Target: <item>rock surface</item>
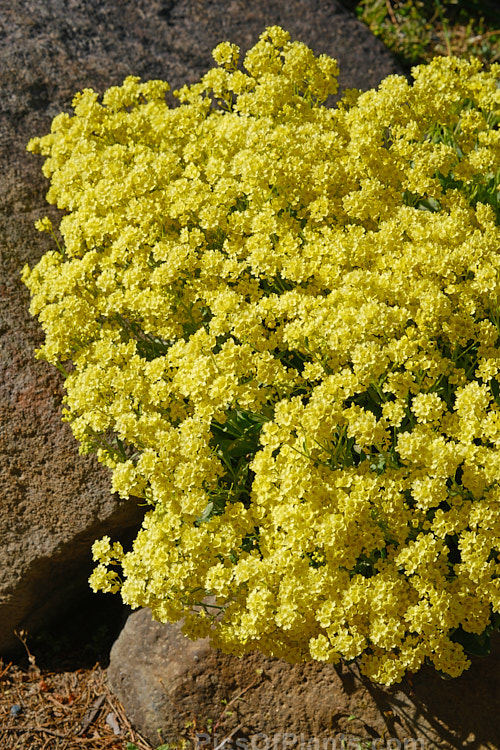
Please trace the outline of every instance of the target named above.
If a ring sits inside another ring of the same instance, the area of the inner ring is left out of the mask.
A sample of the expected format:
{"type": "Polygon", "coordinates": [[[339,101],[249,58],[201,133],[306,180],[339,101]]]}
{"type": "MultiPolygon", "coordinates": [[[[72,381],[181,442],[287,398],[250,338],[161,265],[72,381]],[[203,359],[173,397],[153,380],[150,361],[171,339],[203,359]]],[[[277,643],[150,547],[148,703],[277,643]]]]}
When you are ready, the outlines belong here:
{"type": "Polygon", "coordinates": [[[89,86],[99,91],[121,82],[127,74],[168,79],[173,87],[195,80],[212,65],[211,48],[226,38],[248,49],[267,25],[280,24],[319,53],[326,52],[338,58],[341,69],[340,87],[374,87],[385,75],[401,71],[383,46],[336,0],[126,0],[19,0],[2,6],[0,17],[0,78],[1,96],[0,148],[2,168],[0,178],[0,454],[0,654],[15,645],[14,628],[26,627],[33,632],[86,590],[92,540],[108,532],[113,537],[138,525],[141,514],[133,502],[123,503],[109,493],[109,476],[93,459],[79,456],[69,428],[60,422],[61,381],[55,369],[34,360],[33,351],[42,339],[37,322],[28,316],[29,294],[19,280],[24,263],[35,264],[51,243],[34,229],[33,222],[47,214],[56,221],[59,213],[44,202],[47,184],[40,171],[42,160],[25,152],[29,138],[48,132],[53,116],[68,109],[75,92],[89,86]]]}
{"type": "Polygon", "coordinates": [[[150,610],[144,609],[131,614],[112,650],[108,678],[111,688],[123,704],[128,717],[153,743],[159,739],[171,743],[183,736],[198,732],[198,747],[214,748],[230,735],[232,740],[223,747],[258,750],[285,750],[295,743],[301,750],[325,747],[323,740],[331,738],[330,749],[369,747],[366,742],[383,737],[377,747],[434,750],[466,749],[489,750],[500,747],[500,728],[498,720],[498,696],[500,692],[500,640],[496,641],[492,654],[486,659],[476,659],[467,673],[453,680],[443,680],[431,669],[424,669],[411,680],[389,688],[370,684],[353,665],[338,667],[316,663],[292,665],[280,660],[270,660],[255,652],[239,659],[210,648],[207,639],[192,642],[183,635],[179,623],[165,625],[152,621],[150,610]],[[207,726],[207,720],[219,721],[215,741],[207,726]],[[320,744],[315,746],[313,738],[320,739],[320,744]],[[229,710],[224,718],[225,705],[229,710]]]}

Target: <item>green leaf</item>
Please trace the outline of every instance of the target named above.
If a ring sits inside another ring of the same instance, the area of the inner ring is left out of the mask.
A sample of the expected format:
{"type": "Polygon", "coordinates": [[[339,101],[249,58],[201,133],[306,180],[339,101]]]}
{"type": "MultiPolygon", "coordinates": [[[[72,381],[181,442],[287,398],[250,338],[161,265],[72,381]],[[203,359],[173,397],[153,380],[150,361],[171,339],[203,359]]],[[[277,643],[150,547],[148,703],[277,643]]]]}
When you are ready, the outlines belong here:
{"type": "Polygon", "coordinates": [[[485,633],[479,634],[465,632],[461,626],[451,635],[451,641],[461,644],[467,653],[474,656],[485,656],[489,654],[491,649],[490,638],[489,634],[485,633]]]}

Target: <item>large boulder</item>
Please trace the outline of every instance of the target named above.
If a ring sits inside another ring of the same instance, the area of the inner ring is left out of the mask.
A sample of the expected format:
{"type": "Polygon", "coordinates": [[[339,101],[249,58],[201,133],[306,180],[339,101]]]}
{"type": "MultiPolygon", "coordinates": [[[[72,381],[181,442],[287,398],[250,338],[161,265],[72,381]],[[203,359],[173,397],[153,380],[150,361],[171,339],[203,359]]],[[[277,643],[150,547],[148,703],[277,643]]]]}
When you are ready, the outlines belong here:
{"type": "Polygon", "coordinates": [[[33,632],[80,596],[87,586],[86,579],[91,568],[90,545],[94,539],[108,532],[113,538],[132,533],[140,522],[141,510],[133,501],[122,502],[110,493],[109,475],[90,457],[81,457],[68,427],[60,422],[61,380],[56,370],[33,359],[34,348],[42,341],[39,326],[28,314],[29,296],[19,278],[24,263],[35,264],[52,243],[33,228],[34,221],[46,214],[57,221],[58,211],[45,205],[46,182],[41,173],[41,159],[25,153],[29,138],[48,132],[53,116],[69,108],[74,93],[87,86],[101,91],[131,75],[166,79],[175,87],[195,80],[212,65],[211,48],[226,38],[239,44],[244,51],[254,44],[266,25],[280,24],[319,53],[324,52],[337,58],[341,67],[340,88],[376,86],[384,76],[401,71],[389,53],[338,0],[137,0],[125,3],[120,0],[43,0],[19,0],[3,7],[0,16],[0,83],[4,113],[0,125],[1,170],[0,175],[0,448],[0,653],[17,644],[13,631],[24,626],[33,632]]]}
{"type": "Polygon", "coordinates": [[[315,662],[293,665],[254,653],[238,658],[210,648],[207,638],[192,642],[182,634],[181,625],[153,622],[149,608],[131,614],[112,649],[108,675],[109,684],[122,703],[131,722],[154,743],[160,736],[163,742],[173,743],[183,738],[193,739],[198,747],[215,748],[227,738],[226,749],[254,750],[285,749],[294,746],[306,750],[376,747],[415,750],[448,750],[463,748],[486,750],[500,747],[500,725],[498,721],[498,696],[500,692],[500,640],[496,640],[493,652],[485,659],[474,659],[471,668],[459,678],[446,680],[427,667],[416,676],[390,688],[374,685],[360,675],[356,665],[336,667],[315,662]],[[377,737],[380,742],[369,745],[377,737]]]}

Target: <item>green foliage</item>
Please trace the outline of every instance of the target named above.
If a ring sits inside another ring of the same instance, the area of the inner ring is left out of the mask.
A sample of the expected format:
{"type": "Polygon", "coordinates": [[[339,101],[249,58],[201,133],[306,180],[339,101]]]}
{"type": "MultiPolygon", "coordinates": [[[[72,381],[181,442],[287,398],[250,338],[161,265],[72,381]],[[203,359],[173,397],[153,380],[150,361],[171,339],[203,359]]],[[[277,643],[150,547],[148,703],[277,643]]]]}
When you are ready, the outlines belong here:
{"type": "Polygon", "coordinates": [[[409,67],[413,65],[428,61],[437,55],[451,55],[468,58],[476,55],[486,66],[500,59],[500,10],[495,2],[484,3],[479,0],[409,0],[361,0],[356,7],[357,15],[384,44],[395,53],[403,64],[409,67]]]}

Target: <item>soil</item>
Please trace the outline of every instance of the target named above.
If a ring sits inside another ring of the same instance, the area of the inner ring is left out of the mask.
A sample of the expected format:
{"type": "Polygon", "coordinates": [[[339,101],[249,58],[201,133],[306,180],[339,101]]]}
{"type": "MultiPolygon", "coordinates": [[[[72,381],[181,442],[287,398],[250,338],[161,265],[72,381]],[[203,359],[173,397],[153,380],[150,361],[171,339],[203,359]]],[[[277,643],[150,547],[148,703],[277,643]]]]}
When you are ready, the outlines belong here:
{"type": "Polygon", "coordinates": [[[17,632],[19,649],[10,659],[0,658],[0,750],[73,750],[84,748],[91,750],[125,750],[129,741],[140,750],[151,750],[152,746],[130,724],[121,704],[108,688],[106,671],[111,646],[128,612],[115,597],[89,595],[88,600],[83,600],[77,609],[72,609],[58,624],[32,635],[22,630],[17,632]]]}
{"type": "Polygon", "coordinates": [[[38,668],[35,661],[27,668],[0,661],[0,746],[5,750],[73,750],[84,748],[91,750],[121,750],[125,747],[124,736],[143,750],[150,750],[151,746],[130,725],[119,702],[111,694],[107,685],[105,669],[98,663],[91,669],[54,672],[38,668]]]}

